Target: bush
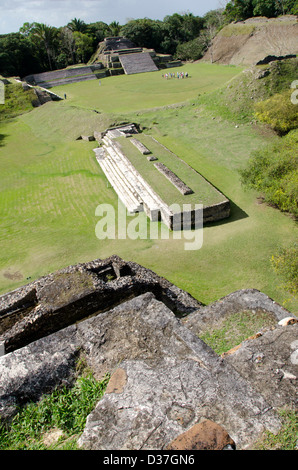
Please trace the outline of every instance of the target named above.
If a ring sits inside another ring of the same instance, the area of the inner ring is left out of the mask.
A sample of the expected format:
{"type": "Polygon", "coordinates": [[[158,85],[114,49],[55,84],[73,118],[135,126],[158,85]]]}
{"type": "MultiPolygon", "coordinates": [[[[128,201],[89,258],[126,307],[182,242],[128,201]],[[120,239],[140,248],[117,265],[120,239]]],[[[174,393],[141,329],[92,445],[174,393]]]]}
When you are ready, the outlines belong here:
{"type": "Polygon", "coordinates": [[[282,135],[287,133],[291,130],[298,128],[298,105],[291,102],[291,95],[294,90],[288,90],[277,94],[264,101],[257,103],[255,107],[255,117],[260,121],[268,124],[277,132],[282,135]]]}
{"type": "Polygon", "coordinates": [[[176,51],[175,57],[180,59],[184,61],[191,60],[197,60],[201,58],[205,52],[208,46],[208,40],[205,34],[201,33],[201,35],[193,40],[185,43],[179,44],[176,51]]]}
{"type": "Polygon", "coordinates": [[[10,83],[5,86],[5,103],[0,106],[0,122],[6,119],[13,118],[28,111],[31,111],[33,108],[32,102],[36,97],[32,89],[24,91],[21,84],[15,83],[10,83]]]}
{"type": "Polygon", "coordinates": [[[283,287],[287,290],[292,294],[296,296],[298,293],[298,244],[294,243],[288,247],[280,249],[277,254],[272,256],[271,262],[274,270],[278,275],[280,275],[284,282],[283,287]]]}
{"type": "Polygon", "coordinates": [[[255,152],[250,159],[246,168],[240,171],[242,184],[259,191],[264,195],[265,201],[278,207],[281,211],[285,211],[290,213],[297,217],[298,215],[298,162],[298,130],[293,130],[288,135],[279,139],[279,141],[255,152]]]}

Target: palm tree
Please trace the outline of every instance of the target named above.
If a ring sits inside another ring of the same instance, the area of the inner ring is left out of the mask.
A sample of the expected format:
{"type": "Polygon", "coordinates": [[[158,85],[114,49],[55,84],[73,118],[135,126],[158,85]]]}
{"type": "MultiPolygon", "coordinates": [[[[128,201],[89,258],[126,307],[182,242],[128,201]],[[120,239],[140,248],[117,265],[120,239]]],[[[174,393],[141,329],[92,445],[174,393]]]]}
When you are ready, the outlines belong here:
{"type": "Polygon", "coordinates": [[[75,18],[68,23],[67,27],[73,32],[77,31],[78,32],[84,33],[86,31],[87,27],[86,23],[82,20],[75,18]]]}
{"type": "Polygon", "coordinates": [[[56,39],[57,35],[57,30],[55,27],[49,26],[45,24],[39,23],[35,23],[33,28],[32,31],[34,36],[41,40],[44,45],[48,58],[50,68],[52,71],[52,66],[51,55],[53,55],[53,51],[54,41],[56,39]]]}
{"type": "Polygon", "coordinates": [[[109,28],[111,32],[112,36],[119,36],[120,31],[121,27],[118,22],[114,21],[109,25],[109,28]]]}

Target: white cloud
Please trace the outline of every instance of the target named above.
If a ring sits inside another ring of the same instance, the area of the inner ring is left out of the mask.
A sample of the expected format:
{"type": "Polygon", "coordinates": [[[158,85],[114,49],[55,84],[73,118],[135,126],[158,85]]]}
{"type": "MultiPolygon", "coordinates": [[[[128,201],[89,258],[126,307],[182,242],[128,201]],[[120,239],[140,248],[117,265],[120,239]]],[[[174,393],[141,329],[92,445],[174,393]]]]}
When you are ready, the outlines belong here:
{"type": "Polygon", "coordinates": [[[79,18],[87,23],[98,21],[102,21],[108,24],[113,21],[117,21],[121,24],[125,24],[129,18],[142,18],[147,17],[153,19],[163,19],[167,14],[180,13],[187,11],[200,16],[212,9],[220,7],[220,0],[209,0],[209,2],[202,0],[186,0],[182,3],[181,0],[153,0],[149,1],[131,0],[86,0],[0,0],[1,15],[0,18],[0,34],[12,32],[17,32],[24,22],[36,22],[45,23],[57,27],[65,25],[73,18],[79,18]]]}

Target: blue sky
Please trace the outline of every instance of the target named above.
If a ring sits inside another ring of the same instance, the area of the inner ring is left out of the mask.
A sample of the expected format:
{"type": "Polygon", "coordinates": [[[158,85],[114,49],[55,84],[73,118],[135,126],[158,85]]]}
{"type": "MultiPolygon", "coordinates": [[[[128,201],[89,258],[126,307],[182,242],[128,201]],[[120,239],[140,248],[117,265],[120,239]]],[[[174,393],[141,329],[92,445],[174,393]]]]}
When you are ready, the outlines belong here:
{"type": "Polygon", "coordinates": [[[197,16],[202,16],[207,12],[224,6],[226,0],[151,0],[149,1],[137,0],[26,0],[0,0],[0,34],[12,32],[17,32],[24,22],[39,22],[58,27],[66,25],[71,19],[76,18],[83,20],[87,23],[98,21],[102,21],[108,24],[115,20],[123,25],[130,19],[145,18],[158,19],[162,20],[167,14],[190,12],[197,16]]]}

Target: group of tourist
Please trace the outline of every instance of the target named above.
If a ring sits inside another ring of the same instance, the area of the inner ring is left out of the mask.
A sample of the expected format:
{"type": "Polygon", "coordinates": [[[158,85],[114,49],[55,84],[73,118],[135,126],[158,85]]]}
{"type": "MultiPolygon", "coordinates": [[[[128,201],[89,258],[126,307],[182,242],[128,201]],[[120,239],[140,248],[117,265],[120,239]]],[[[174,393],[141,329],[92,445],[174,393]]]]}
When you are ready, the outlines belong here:
{"type": "Polygon", "coordinates": [[[169,78],[173,78],[177,77],[179,79],[188,78],[188,72],[177,72],[177,76],[175,73],[170,73],[162,74],[162,78],[169,79],[169,78]]]}

